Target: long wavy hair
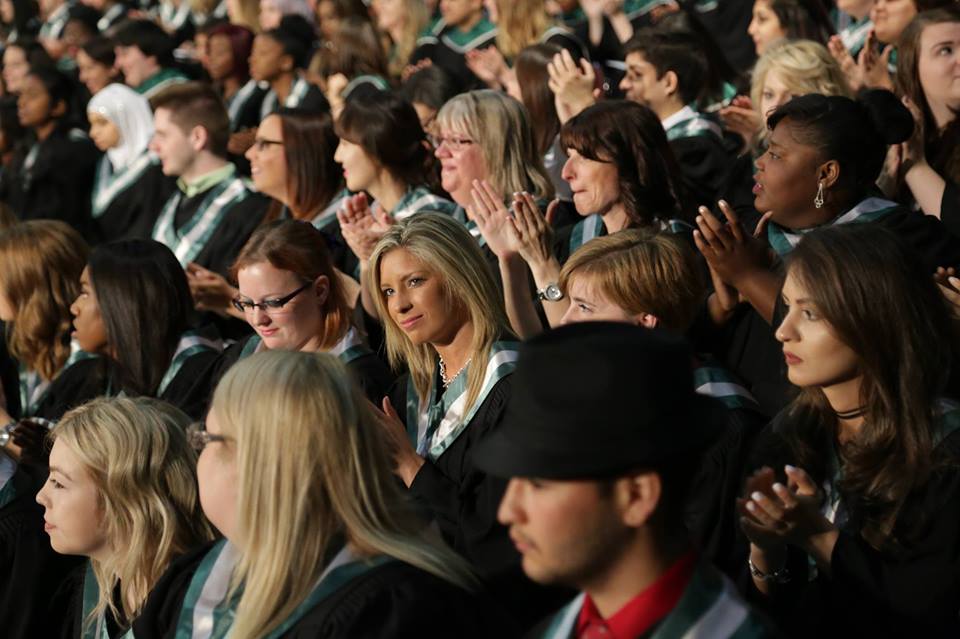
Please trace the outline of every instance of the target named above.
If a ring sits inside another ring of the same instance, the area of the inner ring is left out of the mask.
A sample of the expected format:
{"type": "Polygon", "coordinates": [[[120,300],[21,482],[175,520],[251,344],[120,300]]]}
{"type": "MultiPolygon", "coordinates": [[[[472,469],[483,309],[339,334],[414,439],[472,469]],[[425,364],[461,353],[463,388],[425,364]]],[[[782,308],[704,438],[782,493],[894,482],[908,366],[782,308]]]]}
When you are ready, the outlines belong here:
{"type": "Polygon", "coordinates": [[[76,456],[98,489],[104,532],[112,551],[107,560],[90,559],[99,589],[99,600],[84,624],[93,624],[97,616],[109,609],[116,618],[131,620],[138,614],[150,591],[175,557],[212,538],[212,530],[200,507],[196,474],[196,454],[188,444],[185,430],[190,420],[186,415],[171,405],[149,398],[100,398],[66,413],[50,434],[50,438],[67,446],[76,456]],[[116,607],[113,593],[119,583],[123,613],[116,607]]]}
{"type": "Polygon", "coordinates": [[[224,435],[233,438],[239,482],[237,536],[242,541],[241,554],[231,579],[232,593],[242,590],[230,636],[242,639],[262,637],[278,626],[311,593],[338,538],[342,537],[362,556],[384,555],[398,559],[462,587],[472,588],[476,582],[465,562],[443,546],[426,540],[424,526],[407,502],[390,470],[393,465],[380,428],[366,399],[337,357],[326,354],[266,351],[246,358],[230,369],[215,390],[212,406],[224,435]],[[270,424],[282,424],[283,436],[279,437],[270,424]]]}
{"type": "Polygon", "coordinates": [[[0,288],[14,312],[14,319],[5,328],[8,349],[12,356],[46,380],[52,380],[63,367],[70,353],[69,335],[72,325],[71,305],[80,292],[80,276],[87,262],[88,247],[78,232],[64,222],[49,220],[34,220],[16,224],[0,233],[0,288]]]}
{"type": "Polygon", "coordinates": [[[509,60],[515,59],[523,48],[538,43],[539,39],[551,27],[551,20],[546,10],[544,0],[496,0],[499,17],[497,23],[497,32],[496,41],[498,50],[509,60]]]}
{"type": "Polygon", "coordinates": [[[394,369],[408,368],[411,380],[422,400],[427,396],[437,364],[437,354],[429,344],[414,344],[390,316],[386,300],[380,288],[381,279],[380,266],[384,256],[391,251],[401,249],[408,251],[440,279],[449,317],[473,323],[474,334],[471,348],[473,365],[468,368],[468,386],[465,412],[471,408],[481,392],[485,370],[493,342],[510,333],[509,324],[504,306],[490,268],[476,242],[462,224],[445,215],[427,212],[413,216],[391,227],[378,243],[370,258],[370,278],[376,306],[385,328],[388,357],[394,369]]]}
{"type": "MultiPolygon", "coordinates": [[[[856,353],[861,384],[860,403],[866,410],[863,427],[854,440],[841,446],[842,474],[838,488],[852,512],[862,521],[861,533],[878,548],[890,539],[907,496],[924,484],[936,468],[937,405],[947,383],[953,347],[957,334],[944,299],[918,256],[889,231],[873,223],[825,227],[807,234],[788,258],[788,275],[798,280],[838,339],[856,353]],[[878,313],[876,309],[896,309],[896,313],[878,313]]],[[[826,459],[837,438],[838,421],[821,387],[805,387],[780,416],[786,421],[782,433],[798,465],[811,473],[819,483],[827,478],[826,459]]]]}

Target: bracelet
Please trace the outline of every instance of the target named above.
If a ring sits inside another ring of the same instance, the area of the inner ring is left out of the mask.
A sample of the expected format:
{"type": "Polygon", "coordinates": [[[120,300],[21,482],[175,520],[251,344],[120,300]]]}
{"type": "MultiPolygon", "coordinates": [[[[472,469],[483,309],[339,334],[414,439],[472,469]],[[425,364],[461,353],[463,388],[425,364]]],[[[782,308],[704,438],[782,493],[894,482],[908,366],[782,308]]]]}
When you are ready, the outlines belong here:
{"type": "Polygon", "coordinates": [[[782,584],[787,583],[791,580],[791,576],[786,564],[780,568],[769,573],[765,573],[758,568],[752,560],[753,559],[748,557],[748,564],[752,577],[764,582],[770,582],[778,584],[782,584]]]}

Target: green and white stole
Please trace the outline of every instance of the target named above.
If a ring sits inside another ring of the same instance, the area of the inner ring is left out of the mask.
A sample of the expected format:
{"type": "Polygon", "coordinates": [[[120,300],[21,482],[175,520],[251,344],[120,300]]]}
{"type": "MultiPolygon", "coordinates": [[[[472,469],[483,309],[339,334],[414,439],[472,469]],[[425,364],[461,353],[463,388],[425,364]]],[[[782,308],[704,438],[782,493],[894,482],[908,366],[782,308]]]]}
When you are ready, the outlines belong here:
{"type": "Polygon", "coordinates": [[[463,54],[495,40],[498,33],[497,27],[483,17],[469,32],[463,32],[456,28],[445,29],[438,39],[447,47],[459,54],[463,54]]]}
{"type": "Polygon", "coordinates": [[[486,240],[483,236],[474,220],[470,219],[464,207],[457,205],[452,215],[456,220],[462,223],[471,235],[477,242],[480,247],[486,246],[486,240]]]}
{"type": "MultiPolygon", "coordinates": [[[[309,82],[299,75],[294,80],[290,92],[284,101],[282,106],[292,108],[298,107],[306,95],[309,89],[309,82]]],[[[271,89],[264,98],[261,105],[260,116],[261,121],[267,116],[274,112],[278,107],[278,97],[275,91],[271,89]]]]}
{"type": "MultiPolygon", "coordinates": [[[[109,636],[105,614],[101,612],[91,623],[87,622],[88,618],[98,602],[99,596],[99,588],[91,563],[88,559],[86,566],[83,582],[82,598],[81,639],[110,639],[109,636]]],[[[128,629],[119,639],[133,639],[134,637],[132,629],[128,629]]]]}
{"type": "Polygon", "coordinates": [[[179,29],[184,25],[191,14],[191,3],[181,0],[180,5],[174,5],[172,1],[162,1],[159,5],[159,18],[163,27],[170,33],[179,29]]]}
{"type": "Polygon", "coordinates": [[[0,508],[2,508],[11,502],[16,496],[16,491],[13,481],[13,477],[17,468],[16,462],[5,453],[0,450],[0,508]]]}
{"type": "Polygon", "coordinates": [[[145,150],[138,158],[115,174],[107,154],[103,155],[97,166],[91,201],[92,205],[91,210],[92,217],[98,218],[102,215],[113,200],[121,193],[125,191],[141,177],[149,167],[156,162],[156,156],[145,150]]]}
{"type": "Polygon", "coordinates": [[[865,44],[866,38],[869,33],[873,28],[872,20],[867,16],[858,21],[854,21],[838,33],[845,47],[855,59],[865,44]]]}
{"type": "MultiPolygon", "coordinates": [[[[50,387],[51,382],[42,379],[38,372],[27,369],[24,363],[19,363],[19,385],[22,416],[29,416],[33,415],[45,397],[50,387]]],[[[78,342],[72,340],[70,353],[63,367],[58,374],[58,376],[75,364],[80,361],[96,357],[96,355],[81,350],[78,342]]]]}
{"type": "Polygon", "coordinates": [[[258,87],[257,81],[251,79],[241,87],[227,103],[228,114],[231,125],[231,130],[236,131],[241,111],[243,107],[253,94],[257,91],[258,87]]]}
{"type": "Polygon", "coordinates": [[[469,372],[472,362],[454,379],[450,386],[441,392],[439,399],[433,401],[437,393],[435,375],[425,401],[421,401],[411,379],[407,384],[407,432],[411,442],[419,454],[433,461],[440,457],[467,427],[491,390],[500,380],[512,373],[516,366],[518,342],[498,341],[492,345],[489,359],[486,365],[481,393],[469,410],[465,410],[469,372]]]}
{"type": "MultiPolygon", "coordinates": [[[[228,636],[235,617],[235,609],[240,597],[239,591],[227,600],[231,578],[240,554],[236,547],[224,539],[213,546],[201,562],[188,587],[178,621],[175,639],[223,639],[228,636]]],[[[354,579],[392,559],[382,556],[371,559],[359,559],[345,546],[339,551],[325,568],[313,590],[283,623],[262,639],[274,639],[279,638],[321,602],[354,579]]]]}
{"type": "MultiPolygon", "coordinates": [[[[675,639],[680,638],[715,639],[734,637],[741,639],[770,636],[754,618],[730,581],[708,565],[698,565],[680,600],[675,607],[656,628],[649,639],[675,639]]],[[[542,639],[571,639],[576,636],[576,624],[586,596],[582,593],[557,613],[543,635],[542,639]]]]}
{"type": "Polygon", "coordinates": [[[181,264],[185,266],[199,255],[225,216],[230,207],[243,200],[248,196],[249,192],[243,181],[236,177],[222,181],[208,190],[200,206],[191,219],[178,232],[175,227],[175,216],[183,194],[179,190],[167,201],[158,218],[152,233],[152,239],[161,242],[173,251],[181,264]]]}
{"type": "Polygon", "coordinates": [[[748,389],[739,384],[729,372],[722,368],[707,364],[694,369],[694,379],[695,391],[699,394],[712,397],[720,400],[730,409],[759,410],[758,403],[748,389]]]}
{"type": "MultiPolygon", "coordinates": [[[[396,220],[401,221],[421,211],[432,211],[453,216],[458,209],[457,205],[449,200],[435,195],[424,187],[419,186],[407,191],[391,212],[391,216],[396,220]]],[[[371,214],[379,208],[379,204],[375,202],[371,205],[371,214]]]]}
{"type": "MultiPolygon", "coordinates": [[[[363,342],[355,327],[350,327],[343,337],[327,352],[339,358],[342,363],[346,365],[364,355],[373,353],[363,342]]],[[[248,339],[241,350],[240,360],[264,349],[262,340],[257,334],[248,339]]]]}
{"type": "Polygon", "coordinates": [[[651,12],[655,8],[662,5],[670,4],[670,0],[628,0],[623,4],[623,9],[628,19],[632,21],[651,12]]]}
{"type": "MultiPolygon", "coordinates": [[[[591,214],[577,222],[572,229],[569,241],[569,251],[571,255],[579,248],[591,240],[608,234],[601,215],[597,214],[591,214]]],[[[657,221],[660,231],[675,234],[692,233],[693,228],[690,224],[679,219],[670,219],[665,221],[661,220],[657,221]]]]}
{"type": "Polygon", "coordinates": [[[720,140],[724,137],[720,125],[704,116],[688,105],[664,121],[664,126],[668,141],[700,136],[712,136],[720,140]]]}
{"type": "Polygon", "coordinates": [[[323,230],[339,222],[335,214],[344,206],[347,199],[353,195],[349,190],[343,189],[333,197],[330,203],[311,220],[311,224],[319,230],[323,230]]]}
{"type": "Polygon", "coordinates": [[[204,351],[222,352],[223,348],[222,342],[218,339],[211,339],[202,335],[199,331],[186,331],[178,343],[170,364],[159,385],[156,393],[157,397],[161,397],[182,368],[185,362],[192,356],[204,351]]]}
{"type": "MultiPolygon", "coordinates": [[[[871,197],[862,201],[849,211],[839,216],[824,226],[858,223],[872,222],[882,218],[895,210],[900,205],[891,201],[875,197],[871,197]]],[[[819,227],[799,230],[790,230],[772,221],[768,223],[767,232],[768,243],[779,256],[784,257],[793,250],[805,234],[819,227]]]]}

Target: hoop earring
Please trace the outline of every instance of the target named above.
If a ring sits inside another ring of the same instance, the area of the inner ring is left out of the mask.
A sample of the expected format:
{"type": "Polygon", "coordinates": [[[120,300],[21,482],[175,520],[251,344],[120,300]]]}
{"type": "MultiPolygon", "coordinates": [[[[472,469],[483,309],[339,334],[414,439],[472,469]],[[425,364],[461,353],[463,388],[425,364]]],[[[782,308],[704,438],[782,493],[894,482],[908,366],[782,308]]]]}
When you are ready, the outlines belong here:
{"type": "Polygon", "coordinates": [[[824,204],[824,186],[823,181],[818,181],[818,190],[814,200],[814,204],[817,209],[821,209],[824,204]]]}

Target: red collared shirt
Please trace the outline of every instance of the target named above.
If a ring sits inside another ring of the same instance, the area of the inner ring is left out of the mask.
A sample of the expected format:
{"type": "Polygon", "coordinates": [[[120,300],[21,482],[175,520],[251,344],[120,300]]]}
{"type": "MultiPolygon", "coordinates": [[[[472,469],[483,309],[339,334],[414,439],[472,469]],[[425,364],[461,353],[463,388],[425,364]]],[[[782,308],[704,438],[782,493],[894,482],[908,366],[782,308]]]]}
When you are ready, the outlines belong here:
{"type": "Polygon", "coordinates": [[[697,554],[693,549],[682,556],[650,586],[632,599],[608,619],[604,619],[600,614],[590,596],[586,596],[578,618],[576,636],[580,639],[634,639],[649,631],[654,625],[662,620],[677,604],[692,577],[697,561],[697,554]]]}

